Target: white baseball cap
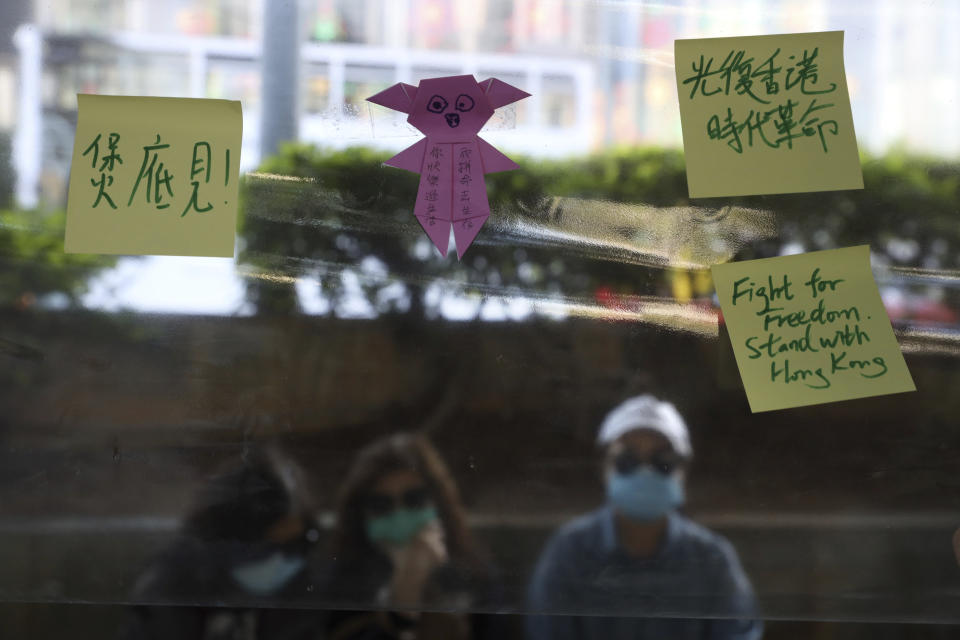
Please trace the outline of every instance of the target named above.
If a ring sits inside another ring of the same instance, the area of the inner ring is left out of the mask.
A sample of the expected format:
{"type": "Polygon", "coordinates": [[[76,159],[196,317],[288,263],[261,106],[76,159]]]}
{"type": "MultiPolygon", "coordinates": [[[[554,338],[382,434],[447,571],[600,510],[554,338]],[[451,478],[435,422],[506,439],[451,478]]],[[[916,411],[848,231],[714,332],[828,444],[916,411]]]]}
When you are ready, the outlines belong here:
{"type": "Polygon", "coordinates": [[[672,403],[660,400],[649,394],[629,398],[610,412],[601,425],[597,439],[598,445],[607,446],[625,433],[637,429],[650,429],[661,433],[670,443],[676,453],[686,458],[693,456],[687,427],[682,417],[672,403]]]}

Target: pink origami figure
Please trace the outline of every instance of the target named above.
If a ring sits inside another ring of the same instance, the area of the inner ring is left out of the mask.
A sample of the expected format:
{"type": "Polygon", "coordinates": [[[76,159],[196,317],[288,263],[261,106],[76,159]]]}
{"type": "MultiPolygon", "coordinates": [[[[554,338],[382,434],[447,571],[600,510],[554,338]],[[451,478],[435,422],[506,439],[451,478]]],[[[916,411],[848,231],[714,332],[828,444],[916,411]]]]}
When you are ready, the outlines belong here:
{"type": "Polygon", "coordinates": [[[421,174],[419,187],[414,213],[431,240],[443,255],[447,255],[451,224],[453,228],[458,258],[462,257],[490,214],[484,174],[515,169],[519,166],[477,135],[496,109],[529,96],[526,92],[494,78],[478,83],[472,75],[422,79],[418,87],[400,82],[366,100],[408,114],[407,121],[427,136],[388,160],[385,164],[421,174]]]}

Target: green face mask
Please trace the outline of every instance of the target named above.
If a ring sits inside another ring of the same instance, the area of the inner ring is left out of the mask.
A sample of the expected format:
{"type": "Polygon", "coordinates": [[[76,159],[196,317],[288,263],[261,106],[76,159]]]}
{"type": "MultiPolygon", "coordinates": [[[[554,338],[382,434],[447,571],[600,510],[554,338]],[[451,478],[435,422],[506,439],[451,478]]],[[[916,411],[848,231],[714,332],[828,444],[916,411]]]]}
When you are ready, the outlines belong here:
{"type": "Polygon", "coordinates": [[[425,526],[439,518],[436,509],[432,505],[418,509],[401,508],[393,510],[390,514],[366,519],[366,532],[371,542],[388,546],[402,546],[408,543],[425,526]]]}

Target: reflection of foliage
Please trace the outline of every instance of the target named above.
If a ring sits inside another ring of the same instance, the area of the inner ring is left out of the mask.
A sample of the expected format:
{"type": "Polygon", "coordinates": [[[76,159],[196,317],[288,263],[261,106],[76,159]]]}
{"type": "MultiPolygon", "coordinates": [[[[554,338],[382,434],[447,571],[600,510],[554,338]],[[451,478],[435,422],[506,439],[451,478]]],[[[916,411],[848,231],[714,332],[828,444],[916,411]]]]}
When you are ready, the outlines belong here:
{"type": "Polygon", "coordinates": [[[65,212],[43,213],[32,211],[0,211],[0,259],[3,263],[0,269],[0,307],[29,307],[40,297],[50,294],[61,294],[67,304],[75,304],[82,293],[89,278],[98,271],[113,264],[115,259],[109,257],[63,253],[63,238],[65,212]]]}
{"type": "Polygon", "coordinates": [[[729,255],[731,246],[742,258],[776,255],[786,243],[810,250],[869,243],[874,251],[897,265],[952,269],[959,266],[960,229],[954,219],[958,203],[958,167],[896,152],[881,158],[863,158],[865,190],[699,200],[690,208],[682,153],[670,149],[620,149],[588,157],[561,161],[519,160],[520,170],[486,176],[493,215],[462,263],[440,257],[425,239],[411,213],[419,179],[413,174],[380,165],[389,155],[362,149],[330,151],[294,144],[264,164],[262,172],[276,175],[271,179],[249,178],[245,191],[245,251],[240,259],[263,271],[249,280],[248,296],[260,313],[293,313],[298,305],[291,278],[316,273],[322,292],[335,311],[347,288],[362,292],[375,312],[431,313],[429,289],[439,281],[483,293],[485,287],[508,292],[519,286],[529,292],[593,295],[599,290],[638,294],[662,293],[670,289],[673,275],[664,276],[663,268],[711,255],[703,246],[715,234],[719,243],[712,255],[729,255]],[[694,239],[701,247],[675,246],[649,260],[620,257],[645,250],[671,234],[681,245],[694,239]],[[573,251],[571,236],[594,242],[592,251],[573,251]],[[530,228],[564,231],[563,237],[529,233],[530,228]],[[724,220],[727,227],[688,229],[684,226],[714,224],[724,220]],[[650,227],[658,217],[671,217],[667,226],[650,227]],[[753,213],[769,212],[763,221],[753,213]],[[739,233],[739,239],[720,236],[739,233]],[[395,278],[403,283],[398,293],[395,278]]]}
{"type": "Polygon", "coordinates": [[[11,161],[11,140],[9,134],[0,132],[0,210],[12,206],[15,177],[13,167],[11,161]]]}
{"type": "MultiPolygon", "coordinates": [[[[32,312],[45,303],[62,309],[76,306],[92,275],[116,263],[113,257],[78,254],[65,254],[63,244],[66,212],[12,211],[0,210],[0,315],[4,320],[4,330],[0,338],[0,388],[22,390],[35,389],[50,378],[55,368],[44,365],[44,341],[36,336],[60,332],[59,316],[32,312]]],[[[110,322],[108,327],[100,329],[101,334],[117,339],[121,334],[119,323],[110,322]]]]}
{"type": "Polygon", "coordinates": [[[735,198],[712,204],[737,204],[775,211],[782,222],[779,243],[798,242],[808,251],[868,243],[874,252],[901,266],[936,268],[955,268],[960,265],[960,255],[955,251],[960,244],[960,230],[955,219],[960,197],[960,182],[957,165],[939,160],[909,156],[898,150],[877,159],[865,155],[862,160],[865,189],[859,190],[735,198]]]}

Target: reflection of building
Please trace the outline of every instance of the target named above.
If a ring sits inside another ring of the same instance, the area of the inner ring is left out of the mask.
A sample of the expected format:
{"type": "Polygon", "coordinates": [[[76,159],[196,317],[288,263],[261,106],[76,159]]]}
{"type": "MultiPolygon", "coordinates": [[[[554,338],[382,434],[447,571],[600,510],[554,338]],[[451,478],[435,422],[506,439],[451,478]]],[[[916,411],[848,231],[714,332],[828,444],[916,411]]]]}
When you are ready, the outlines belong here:
{"type": "MultiPolygon", "coordinates": [[[[512,150],[539,155],[565,155],[585,152],[591,145],[593,67],[587,60],[534,53],[506,53],[478,50],[477,44],[488,43],[483,33],[499,30],[499,19],[487,20],[487,1],[463,11],[460,3],[432,2],[340,2],[321,0],[310,3],[301,20],[306,42],[301,48],[300,140],[335,147],[362,144],[401,149],[415,133],[394,117],[368,111],[363,99],[397,81],[416,83],[422,77],[473,72],[479,78],[496,76],[525,88],[533,97],[492,121],[491,141],[512,150]],[[510,128],[509,137],[497,141],[497,129],[510,128]],[[407,34],[403,25],[412,21],[419,25],[407,34]],[[450,47],[443,52],[423,47],[450,47]]],[[[257,3],[175,0],[165,6],[142,0],[109,0],[96,12],[73,11],[68,0],[59,0],[37,9],[41,29],[24,29],[19,39],[21,75],[43,81],[24,81],[19,92],[20,111],[16,160],[20,170],[19,201],[29,207],[42,198],[61,202],[68,172],[77,92],[232,98],[245,103],[243,169],[258,164],[260,98],[259,35],[263,18],[257,3]]]]}
{"type": "Polygon", "coordinates": [[[133,31],[172,34],[247,37],[256,36],[255,29],[259,26],[263,0],[162,0],[99,0],[95,2],[79,2],[75,0],[45,0],[36,2],[35,19],[43,28],[60,32],[106,33],[118,31],[133,31]]]}
{"type": "MultiPolygon", "coordinates": [[[[540,155],[580,154],[598,145],[647,143],[674,146],[681,144],[673,61],[673,41],[678,38],[843,29],[847,32],[846,67],[858,137],[867,148],[881,151],[899,140],[918,150],[950,155],[960,151],[960,124],[943,110],[960,99],[960,79],[950,65],[960,57],[960,3],[919,5],[888,0],[852,0],[840,4],[821,0],[758,0],[744,4],[723,0],[667,0],[649,5],[627,0],[593,3],[580,0],[300,0],[304,63],[300,71],[300,138],[327,145],[368,144],[401,149],[410,133],[398,120],[376,121],[381,114],[367,110],[362,99],[392,82],[448,73],[498,74],[534,94],[494,128],[512,128],[496,145],[540,155]]],[[[57,174],[66,148],[69,161],[76,91],[241,98],[245,109],[245,167],[256,165],[260,102],[259,46],[266,0],[102,0],[96,3],[50,0],[36,3],[34,19],[45,35],[32,45],[41,59],[26,61],[18,91],[3,91],[4,67],[0,48],[0,130],[12,107],[2,99],[14,93],[22,104],[16,129],[27,129],[30,154],[43,147],[46,159],[34,158],[26,175],[57,174]]],[[[48,176],[46,192],[58,191],[57,180],[48,176]]]]}
{"type": "Polygon", "coordinates": [[[13,43],[13,35],[17,26],[26,20],[29,15],[29,6],[27,0],[4,0],[0,5],[0,132],[10,131],[14,127],[15,121],[16,71],[16,49],[13,43]]]}

